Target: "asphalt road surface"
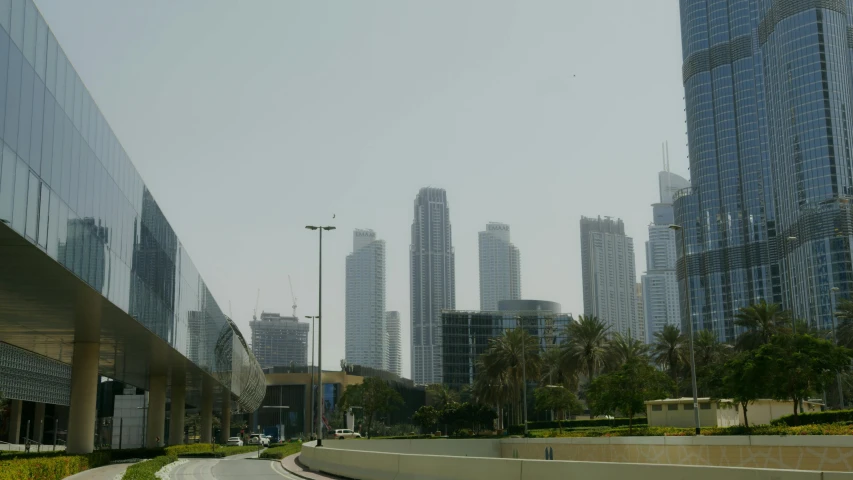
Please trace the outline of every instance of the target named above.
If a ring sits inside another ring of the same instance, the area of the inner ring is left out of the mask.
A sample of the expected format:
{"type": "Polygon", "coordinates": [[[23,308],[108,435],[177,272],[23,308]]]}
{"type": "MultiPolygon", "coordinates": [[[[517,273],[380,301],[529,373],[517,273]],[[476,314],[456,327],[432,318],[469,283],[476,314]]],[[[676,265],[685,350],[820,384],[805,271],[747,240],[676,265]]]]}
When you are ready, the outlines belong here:
{"type": "Polygon", "coordinates": [[[256,459],[257,453],[240,455],[218,459],[192,459],[171,471],[170,478],[174,480],[234,480],[238,479],[285,480],[302,480],[285,471],[278,460],[266,460],[256,459]]]}

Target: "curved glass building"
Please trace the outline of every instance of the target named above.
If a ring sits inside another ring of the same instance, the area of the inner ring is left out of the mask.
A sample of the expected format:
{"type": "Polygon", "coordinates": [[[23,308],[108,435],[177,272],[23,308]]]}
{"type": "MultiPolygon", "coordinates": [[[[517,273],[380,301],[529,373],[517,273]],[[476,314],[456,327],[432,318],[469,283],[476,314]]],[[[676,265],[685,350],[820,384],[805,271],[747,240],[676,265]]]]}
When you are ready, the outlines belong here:
{"type": "MultiPolygon", "coordinates": [[[[732,340],[737,333],[732,321],[739,308],[761,299],[776,301],[819,328],[830,326],[834,301],[833,288],[837,286],[839,298],[850,296],[852,218],[848,203],[853,185],[849,135],[853,56],[853,1],[834,0],[680,0],[683,68],[692,186],[675,195],[676,223],[684,227],[684,247],[679,240],[679,278],[689,291],[690,319],[695,327],[715,331],[721,339],[732,340]]],[[[688,321],[687,307],[683,305],[683,323],[688,321]]]]}
{"type": "MultiPolygon", "coordinates": [[[[68,451],[92,451],[97,379],[100,374],[149,391],[148,444],[169,437],[164,430],[167,395],[172,406],[171,443],[182,443],[184,404],[199,407],[202,413],[202,440],[210,440],[210,421],[214,404],[221,412],[224,424],[232,409],[250,411],[260,405],[264,392],[264,376],[239,330],[217,304],[187,252],[47,24],[31,0],[0,0],[0,197],[0,342],[16,347],[5,352],[32,352],[22,369],[37,371],[31,364],[49,362],[70,365],[70,393],[44,391],[31,376],[32,385],[15,385],[20,400],[70,405],[68,451]]],[[[14,358],[3,356],[1,362],[14,363],[14,358]]]]}

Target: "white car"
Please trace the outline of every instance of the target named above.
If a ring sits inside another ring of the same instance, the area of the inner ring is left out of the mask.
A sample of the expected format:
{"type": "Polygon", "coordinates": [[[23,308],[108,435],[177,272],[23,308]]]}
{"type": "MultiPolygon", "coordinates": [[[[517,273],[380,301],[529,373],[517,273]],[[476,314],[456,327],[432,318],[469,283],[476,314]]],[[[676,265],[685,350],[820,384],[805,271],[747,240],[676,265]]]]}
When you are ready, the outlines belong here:
{"type": "Polygon", "coordinates": [[[257,445],[259,444],[263,446],[268,447],[270,443],[269,437],[259,434],[251,434],[249,438],[249,445],[257,445]]]}
{"type": "Polygon", "coordinates": [[[230,437],[227,441],[227,446],[243,446],[243,442],[241,438],[239,437],[230,437]]]}
{"type": "Polygon", "coordinates": [[[333,435],[333,438],[342,440],[348,438],[361,438],[361,435],[349,429],[336,429],[333,435]]]}

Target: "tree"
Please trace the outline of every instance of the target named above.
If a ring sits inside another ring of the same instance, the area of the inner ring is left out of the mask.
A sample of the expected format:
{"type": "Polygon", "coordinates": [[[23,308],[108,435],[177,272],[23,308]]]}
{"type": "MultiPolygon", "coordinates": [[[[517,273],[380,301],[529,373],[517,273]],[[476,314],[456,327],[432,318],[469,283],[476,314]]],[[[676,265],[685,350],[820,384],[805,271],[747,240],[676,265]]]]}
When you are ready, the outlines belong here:
{"type": "Polygon", "coordinates": [[[580,315],[576,322],[569,323],[566,330],[568,341],[561,346],[564,362],[577,374],[585,376],[587,382],[591,382],[604,366],[607,358],[609,341],[608,336],[609,327],[596,317],[580,315]]]}
{"type": "Polygon", "coordinates": [[[404,402],[401,395],[383,380],[375,377],[366,377],[361,385],[348,385],[339,401],[339,405],[344,411],[354,407],[361,407],[367,422],[367,431],[369,436],[374,418],[377,414],[386,413],[392,411],[404,402]]]}
{"type": "Polygon", "coordinates": [[[433,406],[427,405],[419,408],[414,414],[412,418],[412,421],[415,425],[420,427],[422,433],[429,433],[434,432],[438,424],[440,413],[433,406]]]}
{"type": "Polygon", "coordinates": [[[624,364],[634,360],[643,361],[648,361],[649,346],[643,342],[631,336],[626,337],[617,332],[613,337],[608,346],[607,358],[606,363],[609,370],[614,371],[624,364]]]}
{"type": "Polygon", "coordinates": [[[767,389],[767,377],[761,366],[756,360],[756,351],[745,351],[737,354],[717,369],[719,382],[717,391],[720,395],[714,395],[720,398],[729,398],[738,403],[743,410],[745,427],[749,428],[748,417],[748,405],[766,395],[767,389]]]}
{"type": "Polygon", "coordinates": [[[445,385],[439,384],[431,384],[426,387],[427,404],[435,407],[439,410],[443,409],[449,404],[458,402],[459,398],[458,394],[445,385]]]}
{"type": "Polygon", "coordinates": [[[778,304],[768,303],[763,298],[759,303],[749,305],[740,309],[735,318],[735,325],[747,329],[737,340],[737,349],[742,350],[756,349],[763,345],[768,344],[775,335],[790,333],[791,320],[788,315],[778,304]]]}
{"type": "MultiPolygon", "coordinates": [[[[538,380],[541,367],[541,360],[537,339],[521,328],[505,331],[498,337],[490,339],[488,348],[480,359],[480,373],[486,377],[489,383],[506,382],[511,389],[511,401],[516,407],[520,404],[524,376],[530,381],[538,380]]],[[[516,412],[521,411],[517,407],[516,412]]],[[[519,424],[521,419],[517,418],[519,424]]]]}
{"type": "Polygon", "coordinates": [[[679,372],[682,366],[689,364],[689,356],[687,348],[688,338],[682,334],[679,328],[673,325],[665,325],[661,331],[654,334],[654,342],[651,347],[653,361],[658,365],[667,369],[669,375],[673,382],[674,387],[673,396],[678,398],[679,372]]]}
{"type": "Polygon", "coordinates": [[[571,391],[564,387],[560,386],[547,386],[537,388],[534,393],[536,409],[539,411],[551,411],[556,412],[558,420],[558,425],[562,433],[562,425],[561,420],[565,420],[566,414],[572,415],[581,413],[583,408],[576,396],[571,391]]]}
{"type": "MultiPolygon", "coordinates": [[[[720,380],[718,376],[720,367],[728,360],[731,355],[733,350],[731,346],[720,342],[717,337],[712,331],[703,329],[696,333],[694,341],[694,351],[696,366],[697,385],[701,396],[713,396],[716,387],[713,383],[720,380]]],[[[690,366],[688,362],[685,366],[690,366]]]]}
{"type": "Polygon", "coordinates": [[[835,315],[838,320],[837,334],[838,344],[848,348],[853,348],[853,302],[849,299],[842,299],[839,303],[835,315]]]}
{"type": "Polygon", "coordinates": [[[564,356],[560,348],[556,345],[545,349],[542,353],[542,368],[540,378],[540,383],[548,385],[561,385],[573,391],[577,390],[577,383],[578,377],[572,371],[571,366],[566,364],[564,356]]]}
{"type": "Polygon", "coordinates": [[[645,409],[644,402],[648,400],[663,398],[672,390],[672,380],[666,375],[645,362],[635,359],[626,363],[614,372],[602,375],[597,378],[590,384],[587,395],[591,410],[594,415],[621,413],[629,418],[629,434],[633,433],[633,417],[645,409]]]}
{"type": "Polygon", "coordinates": [[[490,376],[484,364],[482,356],[477,361],[477,369],[478,373],[474,380],[473,395],[475,402],[482,404],[495,405],[497,409],[497,416],[499,420],[497,428],[502,430],[503,426],[503,419],[501,413],[503,406],[507,404],[512,398],[512,387],[510,386],[509,377],[507,372],[497,372],[493,374],[496,376],[490,376]]]}
{"type": "Polygon", "coordinates": [[[836,374],[850,369],[851,351],[844,347],[837,347],[830,342],[804,334],[794,334],[792,335],[777,335],[757,350],[755,360],[763,375],[767,378],[769,395],[778,400],[792,400],[794,404],[794,418],[798,416],[798,404],[814,392],[819,392],[833,384],[836,374]]]}

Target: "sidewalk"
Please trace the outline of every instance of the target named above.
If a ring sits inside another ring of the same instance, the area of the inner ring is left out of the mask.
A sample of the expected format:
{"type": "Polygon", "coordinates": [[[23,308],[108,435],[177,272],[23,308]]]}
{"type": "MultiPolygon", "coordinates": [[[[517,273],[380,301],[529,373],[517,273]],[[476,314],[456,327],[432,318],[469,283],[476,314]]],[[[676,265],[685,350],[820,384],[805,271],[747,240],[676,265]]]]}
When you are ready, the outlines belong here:
{"type": "Polygon", "coordinates": [[[288,472],[298,477],[308,480],[319,480],[340,479],[344,477],[335,476],[323,473],[313,472],[297,461],[300,454],[296,453],[281,460],[282,467],[288,472]]]}
{"type": "Polygon", "coordinates": [[[117,476],[124,473],[129,466],[133,465],[133,463],[124,463],[122,464],[113,464],[84,471],[66,478],[65,480],[112,480],[117,476]]]}

